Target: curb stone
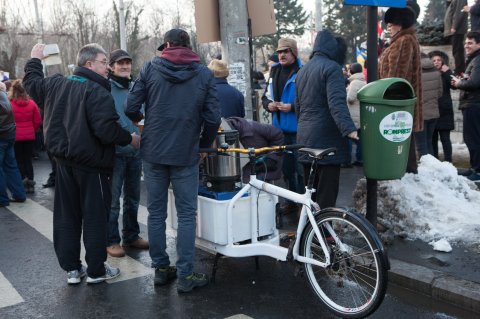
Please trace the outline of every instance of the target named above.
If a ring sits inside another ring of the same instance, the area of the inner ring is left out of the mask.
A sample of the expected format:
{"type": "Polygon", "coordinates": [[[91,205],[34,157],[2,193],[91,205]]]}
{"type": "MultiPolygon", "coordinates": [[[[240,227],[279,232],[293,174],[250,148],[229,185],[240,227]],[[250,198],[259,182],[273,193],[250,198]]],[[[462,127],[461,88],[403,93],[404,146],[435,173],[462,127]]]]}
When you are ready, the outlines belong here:
{"type": "Polygon", "coordinates": [[[431,297],[435,299],[450,303],[469,311],[480,313],[480,283],[460,279],[442,272],[425,267],[390,258],[390,262],[391,268],[389,272],[389,281],[404,288],[416,291],[431,297]]]}

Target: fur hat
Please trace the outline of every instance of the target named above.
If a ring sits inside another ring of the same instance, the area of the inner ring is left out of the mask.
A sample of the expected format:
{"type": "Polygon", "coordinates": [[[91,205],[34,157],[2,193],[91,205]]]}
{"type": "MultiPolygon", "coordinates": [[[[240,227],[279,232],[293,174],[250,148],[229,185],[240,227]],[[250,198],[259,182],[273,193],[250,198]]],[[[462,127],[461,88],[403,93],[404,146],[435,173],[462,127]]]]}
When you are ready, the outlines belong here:
{"type": "Polygon", "coordinates": [[[385,14],[384,20],[386,24],[391,23],[391,24],[400,25],[404,29],[408,28],[414,25],[416,21],[415,14],[412,8],[408,6],[404,8],[398,8],[392,7],[387,10],[385,14]]]}
{"type": "Polygon", "coordinates": [[[227,66],[226,63],[223,62],[217,59],[214,59],[209,63],[208,68],[213,71],[215,79],[216,78],[227,78],[229,75],[229,71],[227,66]]]}
{"type": "Polygon", "coordinates": [[[298,57],[298,50],[297,43],[295,40],[288,38],[280,38],[278,42],[277,52],[280,51],[288,49],[290,49],[295,57],[298,57]]]}

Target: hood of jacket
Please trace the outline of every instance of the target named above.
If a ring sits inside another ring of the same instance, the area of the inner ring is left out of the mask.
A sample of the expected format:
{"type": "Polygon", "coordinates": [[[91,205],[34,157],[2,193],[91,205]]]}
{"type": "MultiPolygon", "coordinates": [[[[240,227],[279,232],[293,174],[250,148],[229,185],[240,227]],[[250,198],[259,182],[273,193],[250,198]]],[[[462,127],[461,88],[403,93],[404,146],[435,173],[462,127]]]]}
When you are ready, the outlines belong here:
{"type": "Polygon", "coordinates": [[[201,70],[199,62],[200,60],[198,56],[188,48],[178,47],[171,48],[165,49],[160,57],[155,57],[152,61],[152,65],[160,74],[166,80],[173,83],[181,83],[189,80],[197,75],[201,70]]]}
{"type": "Polygon", "coordinates": [[[428,58],[422,58],[421,61],[421,66],[423,70],[430,70],[435,69],[435,68],[431,59],[427,57],[428,58]]]}
{"type": "Polygon", "coordinates": [[[19,99],[14,99],[13,98],[12,103],[15,103],[16,106],[20,107],[24,107],[28,105],[29,103],[30,102],[26,99],[21,98],[19,99]]]}
{"type": "Polygon", "coordinates": [[[322,55],[334,61],[337,54],[337,42],[333,35],[327,30],[322,30],[316,36],[313,48],[312,55],[322,55]]]}
{"type": "Polygon", "coordinates": [[[365,81],[365,78],[363,73],[361,71],[360,73],[356,73],[350,76],[349,79],[350,82],[354,80],[358,80],[365,81]]]}

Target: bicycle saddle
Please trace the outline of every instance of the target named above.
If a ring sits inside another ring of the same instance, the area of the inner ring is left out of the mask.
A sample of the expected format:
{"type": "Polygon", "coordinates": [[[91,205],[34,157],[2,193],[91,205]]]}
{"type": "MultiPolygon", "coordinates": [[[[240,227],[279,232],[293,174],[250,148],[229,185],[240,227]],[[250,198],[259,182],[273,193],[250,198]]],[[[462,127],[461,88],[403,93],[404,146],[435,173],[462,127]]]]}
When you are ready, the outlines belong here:
{"type": "Polygon", "coordinates": [[[309,156],[317,159],[320,160],[324,158],[326,156],[334,155],[336,152],[336,148],[319,149],[307,148],[301,148],[297,151],[302,152],[308,154],[309,156]]]}

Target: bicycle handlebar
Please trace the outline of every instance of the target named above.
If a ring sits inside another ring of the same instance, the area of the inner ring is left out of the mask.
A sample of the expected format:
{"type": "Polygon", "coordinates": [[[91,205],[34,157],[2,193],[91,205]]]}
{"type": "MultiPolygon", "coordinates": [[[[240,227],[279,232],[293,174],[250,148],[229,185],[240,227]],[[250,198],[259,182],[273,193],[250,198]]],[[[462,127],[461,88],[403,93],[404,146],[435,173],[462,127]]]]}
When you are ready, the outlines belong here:
{"type": "Polygon", "coordinates": [[[303,147],[304,145],[294,144],[292,145],[273,146],[258,148],[248,148],[244,149],[240,148],[200,148],[198,153],[236,153],[249,154],[253,153],[255,154],[259,154],[271,151],[275,151],[290,150],[298,149],[303,147]]]}

